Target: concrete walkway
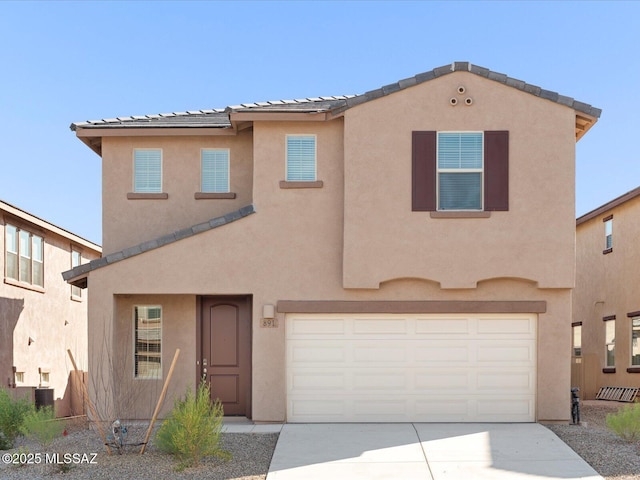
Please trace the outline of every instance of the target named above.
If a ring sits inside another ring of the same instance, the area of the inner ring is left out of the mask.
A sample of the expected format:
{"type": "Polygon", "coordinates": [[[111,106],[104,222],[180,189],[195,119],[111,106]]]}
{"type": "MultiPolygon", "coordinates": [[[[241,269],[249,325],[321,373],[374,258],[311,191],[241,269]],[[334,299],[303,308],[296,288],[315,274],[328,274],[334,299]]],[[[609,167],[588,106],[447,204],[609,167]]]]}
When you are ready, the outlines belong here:
{"type": "Polygon", "coordinates": [[[601,476],[553,433],[540,424],[285,424],[282,428],[266,480],[375,480],[379,479],[408,480],[494,480],[579,479],[602,480],[601,476]]]}

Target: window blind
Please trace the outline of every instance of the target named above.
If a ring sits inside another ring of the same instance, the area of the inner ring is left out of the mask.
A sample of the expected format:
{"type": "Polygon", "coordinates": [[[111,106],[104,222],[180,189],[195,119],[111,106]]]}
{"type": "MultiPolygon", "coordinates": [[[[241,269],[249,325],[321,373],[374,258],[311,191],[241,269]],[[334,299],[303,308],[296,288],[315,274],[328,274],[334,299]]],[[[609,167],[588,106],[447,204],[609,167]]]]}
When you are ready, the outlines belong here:
{"type": "Polygon", "coordinates": [[[313,136],[287,136],[287,162],[286,181],[316,181],[316,138],[313,136]]]}
{"type": "Polygon", "coordinates": [[[162,165],[161,150],[157,150],[135,150],[134,159],[134,192],[139,193],[162,193],[162,165]]]}
{"type": "Polygon", "coordinates": [[[201,166],[202,170],[201,174],[202,178],[201,191],[206,192],[224,193],[229,192],[229,150],[202,150],[201,166]]]}

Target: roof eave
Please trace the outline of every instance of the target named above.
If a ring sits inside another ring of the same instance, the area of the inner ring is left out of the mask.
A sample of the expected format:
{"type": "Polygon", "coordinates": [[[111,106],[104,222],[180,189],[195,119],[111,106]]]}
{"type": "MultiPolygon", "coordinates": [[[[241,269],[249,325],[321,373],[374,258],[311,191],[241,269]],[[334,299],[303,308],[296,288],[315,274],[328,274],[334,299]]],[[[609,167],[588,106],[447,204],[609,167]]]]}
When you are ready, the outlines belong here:
{"type": "Polygon", "coordinates": [[[576,219],[576,226],[580,225],[600,216],[627,202],[640,196],[640,186],[610,201],[576,219]]]}

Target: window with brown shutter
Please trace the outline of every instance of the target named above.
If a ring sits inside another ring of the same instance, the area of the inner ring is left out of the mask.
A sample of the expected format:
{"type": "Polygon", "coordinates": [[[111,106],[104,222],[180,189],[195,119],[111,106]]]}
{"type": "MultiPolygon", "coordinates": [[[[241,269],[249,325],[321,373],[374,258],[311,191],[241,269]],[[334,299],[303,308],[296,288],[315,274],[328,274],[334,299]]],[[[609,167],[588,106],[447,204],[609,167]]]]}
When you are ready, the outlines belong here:
{"type": "MultiPolygon", "coordinates": [[[[434,131],[413,131],[412,136],[412,211],[428,211],[445,210],[438,206],[438,134],[434,131]]],[[[483,136],[484,143],[483,188],[483,211],[509,211],[509,131],[484,131],[483,136]]],[[[458,188],[465,188],[463,184],[458,188]]]]}

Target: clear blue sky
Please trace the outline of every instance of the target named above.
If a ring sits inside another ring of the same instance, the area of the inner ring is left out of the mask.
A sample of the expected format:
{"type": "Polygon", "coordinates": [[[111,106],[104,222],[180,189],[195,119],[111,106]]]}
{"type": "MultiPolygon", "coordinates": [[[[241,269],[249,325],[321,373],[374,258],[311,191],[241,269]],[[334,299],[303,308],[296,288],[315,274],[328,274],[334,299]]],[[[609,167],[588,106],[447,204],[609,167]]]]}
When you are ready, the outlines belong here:
{"type": "Polygon", "coordinates": [[[241,103],[329,95],[358,94],[455,61],[467,61],[604,109],[598,124],[577,144],[577,216],[584,213],[640,185],[640,149],[635,147],[640,106],[640,2],[480,2],[365,2],[266,2],[150,2],[22,2],[0,1],[0,198],[90,240],[101,242],[101,159],[77,139],[68,126],[73,122],[123,116],[218,108],[241,103]]]}

